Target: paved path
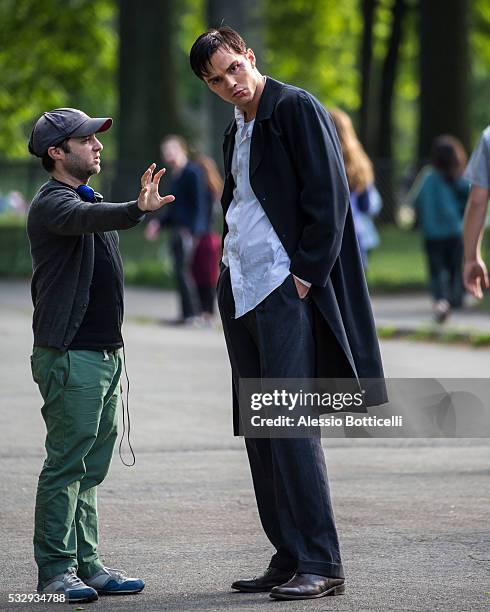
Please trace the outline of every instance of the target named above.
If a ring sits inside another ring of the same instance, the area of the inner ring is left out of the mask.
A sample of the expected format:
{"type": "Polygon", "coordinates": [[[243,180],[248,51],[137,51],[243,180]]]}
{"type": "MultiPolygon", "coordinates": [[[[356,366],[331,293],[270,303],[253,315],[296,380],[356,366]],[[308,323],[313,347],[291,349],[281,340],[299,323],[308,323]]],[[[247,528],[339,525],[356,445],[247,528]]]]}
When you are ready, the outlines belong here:
{"type": "MultiPolygon", "coordinates": [[[[489,470],[490,448],[489,440],[402,440],[330,439],[324,441],[348,584],[346,596],[309,602],[271,602],[266,595],[235,594],[228,589],[234,578],[256,574],[266,566],[271,550],[260,529],[242,440],[232,438],[229,399],[229,371],[220,330],[180,329],[151,324],[147,319],[175,316],[175,303],[172,295],[140,290],[128,290],[125,332],[128,369],[131,381],[132,440],[138,458],[135,468],[124,468],[116,455],[108,478],[100,488],[101,554],[108,566],[122,567],[145,578],[148,584],[143,594],[129,598],[109,598],[82,607],[86,610],[112,611],[267,610],[412,611],[485,610],[490,604],[489,470]]],[[[7,604],[6,594],[33,592],[36,571],[31,552],[34,490],[43,455],[43,429],[38,392],[30,377],[28,363],[31,342],[29,297],[25,283],[0,283],[0,430],[3,436],[0,451],[0,610],[20,609],[7,604]]],[[[388,376],[487,376],[490,350],[391,341],[381,346],[388,376]]],[[[31,605],[20,608],[53,610],[55,606],[31,605]]]]}
{"type": "MultiPolygon", "coordinates": [[[[404,294],[402,295],[392,295],[374,296],[372,300],[375,317],[378,324],[384,326],[393,325],[405,329],[419,329],[424,326],[432,325],[431,299],[426,295],[416,294],[404,294]]],[[[138,318],[140,322],[162,319],[171,319],[177,317],[177,302],[174,292],[151,289],[128,287],[126,291],[126,317],[138,318]]],[[[464,310],[453,312],[443,328],[479,332],[490,332],[490,313],[486,313],[474,308],[468,308],[464,310]]],[[[16,309],[20,308],[26,313],[31,313],[31,304],[26,281],[6,281],[0,279],[0,305],[16,309]]]]}
{"type": "Polygon", "coordinates": [[[424,327],[439,327],[447,331],[467,331],[475,333],[490,332],[490,313],[485,313],[473,307],[453,312],[443,326],[436,326],[433,321],[430,298],[426,295],[416,294],[406,294],[408,295],[378,296],[373,297],[373,306],[376,318],[377,324],[383,326],[388,326],[392,325],[403,330],[417,330],[424,327]]]}

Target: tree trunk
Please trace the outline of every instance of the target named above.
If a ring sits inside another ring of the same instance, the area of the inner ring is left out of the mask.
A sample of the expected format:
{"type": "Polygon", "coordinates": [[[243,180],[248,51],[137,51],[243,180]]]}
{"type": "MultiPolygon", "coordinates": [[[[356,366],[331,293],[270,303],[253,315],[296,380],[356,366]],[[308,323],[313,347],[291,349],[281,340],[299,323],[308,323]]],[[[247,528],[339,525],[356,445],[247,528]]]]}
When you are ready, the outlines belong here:
{"type": "Polygon", "coordinates": [[[382,69],[381,91],[379,109],[377,148],[376,153],[376,174],[380,193],[383,199],[383,208],[381,218],[384,222],[394,222],[397,204],[393,181],[393,153],[392,149],[393,133],[393,106],[394,90],[398,68],[400,47],[402,42],[404,17],[407,9],[406,0],[395,0],[392,10],[392,24],[390,38],[382,69]]]}
{"type": "Polygon", "coordinates": [[[420,0],[420,67],[421,79],[419,145],[419,162],[424,163],[428,159],[433,139],[442,134],[451,134],[459,138],[468,150],[471,145],[470,131],[469,92],[470,65],[468,40],[469,34],[469,0],[420,0]]]}
{"type": "MultiPolygon", "coordinates": [[[[254,50],[257,58],[257,66],[260,71],[263,64],[261,56],[262,46],[262,22],[260,12],[261,1],[256,0],[207,0],[207,15],[208,27],[218,27],[225,25],[232,27],[243,37],[247,45],[254,50]]],[[[233,109],[230,104],[224,102],[214,94],[208,93],[205,99],[207,113],[209,117],[209,131],[207,140],[210,144],[209,148],[212,155],[222,169],[222,148],[223,134],[227,125],[233,118],[233,109]]]]}
{"type": "Polygon", "coordinates": [[[118,76],[119,104],[118,155],[116,175],[111,196],[114,200],[132,199],[138,194],[141,175],[152,161],[161,166],[159,146],[162,135],[179,131],[175,82],[176,81],[174,51],[175,21],[175,0],[145,0],[143,9],[141,3],[130,0],[119,0],[119,72],[118,76]]]}
{"type": "Polygon", "coordinates": [[[363,30],[360,51],[361,89],[361,103],[359,115],[359,137],[365,149],[369,152],[371,148],[370,128],[370,110],[371,106],[370,99],[370,86],[371,80],[373,37],[373,28],[375,11],[377,2],[376,0],[362,0],[363,30]]]}

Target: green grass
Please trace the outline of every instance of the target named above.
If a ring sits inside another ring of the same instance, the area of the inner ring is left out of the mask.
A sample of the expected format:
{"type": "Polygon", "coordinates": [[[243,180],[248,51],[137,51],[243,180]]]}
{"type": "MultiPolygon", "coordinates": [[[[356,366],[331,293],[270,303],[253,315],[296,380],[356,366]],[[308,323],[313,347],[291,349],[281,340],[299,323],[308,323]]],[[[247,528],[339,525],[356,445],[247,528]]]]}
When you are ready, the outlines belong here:
{"type": "MultiPolygon", "coordinates": [[[[155,242],[150,242],[145,239],[143,233],[143,227],[137,227],[120,233],[120,246],[123,258],[125,271],[125,283],[130,284],[166,288],[173,286],[169,257],[164,235],[155,242]]],[[[29,278],[32,272],[32,267],[28,241],[25,229],[25,218],[8,215],[0,215],[0,277],[12,277],[29,278]]]]}
{"type": "Polygon", "coordinates": [[[475,334],[471,336],[470,341],[472,346],[477,347],[483,347],[490,346],[490,333],[482,333],[480,334],[475,334]]]}
{"type": "Polygon", "coordinates": [[[427,286],[427,276],[425,259],[420,234],[416,232],[402,230],[394,226],[383,226],[380,230],[381,245],[370,254],[367,275],[368,284],[372,292],[381,292],[394,293],[406,291],[425,291],[427,286]]]}
{"type": "Polygon", "coordinates": [[[119,232],[121,253],[123,258],[125,274],[125,283],[134,285],[167,288],[173,287],[171,264],[166,240],[167,234],[163,232],[155,242],[148,242],[143,235],[144,227],[139,226],[129,230],[119,232]]]}
{"type": "Polygon", "coordinates": [[[384,339],[392,339],[397,337],[398,333],[397,327],[389,325],[391,326],[378,326],[377,329],[377,333],[379,338],[384,339]]]}
{"type": "Polygon", "coordinates": [[[384,340],[397,339],[404,339],[417,342],[434,342],[443,344],[458,345],[469,345],[475,348],[487,347],[490,346],[490,333],[486,332],[482,333],[476,333],[471,331],[457,330],[447,330],[436,327],[428,327],[424,326],[414,330],[397,328],[394,326],[377,326],[377,333],[379,338],[384,340]]]}

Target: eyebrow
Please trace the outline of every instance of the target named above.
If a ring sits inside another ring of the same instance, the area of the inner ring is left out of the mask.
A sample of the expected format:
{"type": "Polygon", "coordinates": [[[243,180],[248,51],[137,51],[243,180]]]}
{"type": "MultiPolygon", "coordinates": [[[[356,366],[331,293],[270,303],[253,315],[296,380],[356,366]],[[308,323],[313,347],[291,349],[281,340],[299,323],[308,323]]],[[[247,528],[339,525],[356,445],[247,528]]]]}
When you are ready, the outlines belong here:
{"type": "MultiPolygon", "coordinates": [[[[211,73],[211,75],[205,77],[206,82],[213,80],[215,78],[219,77],[220,75],[215,74],[211,73]]],[[[238,62],[236,59],[232,61],[224,73],[229,72],[229,71],[233,65],[234,64],[238,62]]]]}

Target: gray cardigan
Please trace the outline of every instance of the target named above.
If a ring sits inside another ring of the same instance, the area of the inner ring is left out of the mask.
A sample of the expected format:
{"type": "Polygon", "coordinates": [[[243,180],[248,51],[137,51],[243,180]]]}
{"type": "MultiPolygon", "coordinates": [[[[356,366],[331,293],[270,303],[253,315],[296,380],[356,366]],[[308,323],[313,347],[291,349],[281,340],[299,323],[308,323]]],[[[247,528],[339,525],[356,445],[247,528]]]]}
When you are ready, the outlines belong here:
{"type": "Polygon", "coordinates": [[[123,283],[123,270],[118,244],[118,236],[116,230],[134,227],[145,215],[138,207],[136,201],[121,204],[101,203],[102,197],[96,193],[97,203],[83,202],[76,190],[51,178],[41,187],[32,201],[27,218],[27,231],[30,244],[33,267],[31,291],[34,308],[33,322],[34,346],[51,347],[66,351],[84,317],[89,300],[89,292],[93,274],[94,256],[94,232],[106,232],[108,246],[121,287],[123,283]]]}

